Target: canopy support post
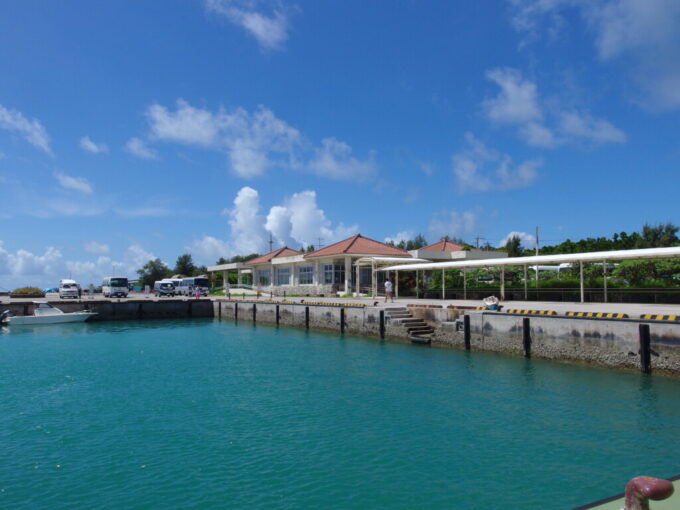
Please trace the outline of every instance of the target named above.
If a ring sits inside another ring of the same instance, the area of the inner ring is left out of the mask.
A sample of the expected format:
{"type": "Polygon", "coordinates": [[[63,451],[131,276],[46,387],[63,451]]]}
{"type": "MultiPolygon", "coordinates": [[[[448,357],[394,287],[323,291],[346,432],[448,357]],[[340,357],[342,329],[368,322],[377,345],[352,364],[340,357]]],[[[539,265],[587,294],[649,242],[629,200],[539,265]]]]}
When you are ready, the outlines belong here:
{"type": "Polygon", "coordinates": [[[506,300],[505,299],[505,268],[503,265],[501,268],[501,281],[500,296],[502,301],[506,300]]]}
{"type": "Polygon", "coordinates": [[[583,262],[581,261],[579,262],[580,268],[580,299],[581,303],[585,303],[584,296],[584,279],[583,266],[583,262]]]}
{"type": "Polygon", "coordinates": [[[527,279],[528,279],[527,269],[527,265],[525,263],[524,268],[524,297],[525,301],[528,300],[528,283],[527,279]]]}
{"type": "Polygon", "coordinates": [[[442,300],[445,300],[445,271],[446,270],[442,269],[442,300]]]}
{"type": "Polygon", "coordinates": [[[464,300],[467,300],[467,293],[466,276],[466,272],[464,268],[463,270],[463,274],[464,292],[464,300]]]}
{"type": "Polygon", "coordinates": [[[608,301],[608,297],[607,276],[607,264],[606,260],[604,261],[603,262],[603,267],[604,287],[604,302],[607,303],[608,301]]]}
{"type": "Polygon", "coordinates": [[[399,271],[397,270],[394,271],[395,275],[394,280],[395,294],[395,296],[398,300],[399,294],[399,271]]]}

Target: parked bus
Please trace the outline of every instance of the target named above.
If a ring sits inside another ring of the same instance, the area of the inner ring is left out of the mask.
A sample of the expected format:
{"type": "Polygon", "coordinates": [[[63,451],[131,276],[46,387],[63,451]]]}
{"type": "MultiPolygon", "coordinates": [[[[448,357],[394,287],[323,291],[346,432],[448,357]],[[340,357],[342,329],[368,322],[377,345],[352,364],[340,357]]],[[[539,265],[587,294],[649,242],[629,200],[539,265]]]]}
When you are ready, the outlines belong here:
{"type": "Polygon", "coordinates": [[[209,291],[209,281],[207,277],[203,276],[195,277],[183,278],[178,286],[176,286],[176,294],[191,296],[195,294],[197,287],[202,296],[207,296],[209,291]]]}
{"type": "Polygon", "coordinates": [[[124,277],[105,277],[102,283],[102,292],[104,297],[122,297],[127,298],[129,290],[128,284],[128,279],[124,277]]]}

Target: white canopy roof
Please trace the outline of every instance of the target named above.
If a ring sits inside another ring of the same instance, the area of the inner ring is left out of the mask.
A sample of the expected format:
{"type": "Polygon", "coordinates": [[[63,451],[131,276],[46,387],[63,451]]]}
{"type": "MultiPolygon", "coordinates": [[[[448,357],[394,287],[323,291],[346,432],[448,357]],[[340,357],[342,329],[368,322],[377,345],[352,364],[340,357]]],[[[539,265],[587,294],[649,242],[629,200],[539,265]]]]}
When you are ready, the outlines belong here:
{"type": "Polygon", "coordinates": [[[383,271],[449,269],[458,268],[509,266],[517,266],[564,263],[569,262],[592,262],[643,259],[670,258],[680,257],[680,247],[670,247],[668,248],[656,248],[625,250],[592,252],[568,254],[562,254],[535,256],[461,261],[409,264],[402,264],[379,268],[383,271]]]}
{"type": "Polygon", "coordinates": [[[379,256],[371,257],[370,256],[359,258],[356,262],[357,265],[369,265],[374,262],[381,265],[399,263],[403,264],[426,263],[430,262],[426,259],[416,258],[394,257],[379,256]]]}

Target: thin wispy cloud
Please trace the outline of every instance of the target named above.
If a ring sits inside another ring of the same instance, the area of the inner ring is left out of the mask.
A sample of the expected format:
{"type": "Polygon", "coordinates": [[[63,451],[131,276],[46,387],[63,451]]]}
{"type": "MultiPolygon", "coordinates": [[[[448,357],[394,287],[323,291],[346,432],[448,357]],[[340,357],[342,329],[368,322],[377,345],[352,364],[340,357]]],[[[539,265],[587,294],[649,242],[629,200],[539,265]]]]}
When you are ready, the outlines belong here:
{"type": "Polygon", "coordinates": [[[12,110],[0,105],[0,129],[7,130],[19,134],[32,145],[50,155],[52,154],[49,143],[49,137],[43,125],[36,119],[28,120],[20,111],[12,110]]]}
{"type": "Polygon", "coordinates": [[[80,140],[79,144],[82,149],[93,154],[106,153],[108,152],[108,146],[103,143],[96,143],[87,136],[83,136],[80,140]]]}
{"type": "Polygon", "coordinates": [[[541,159],[528,160],[518,164],[514,164],[511,157],[489,148],[471,133],[466,133],[466,147],[452,157],[452,169],[458,190],[462,193],[496,191],[507,191],[526,187],[532,184],[538,177],[538,170],[543,164],[541,159]]]}
{"type": "Polygon", "coordinates": [[[62,173],[55,173],[54,175],[57,180],[62,187],[68,189],[79,191],[86,194],[91,194],[93,191],[93,187],[87,179],[80,177],[74,177],[66,175],[62,173]]]}
{"type": "Polygon", "coordinates": [[[547,33],[549,37],[555,38],[568,27],[574,26],[564,20],[569,12],[580,15],[586,29],[586,37],[591,37],[599,59],[603,62],[625,60],[629,75],[639,88],[638,102],[649,109],[670,110],[680,108],[680,60],[677,55],[680,44],[680,3],[676,0],[509,0],[513,10],[512,24],[521,33],[527,36],[523,44],[529,44],[547,33]]]}
{"type": "Polygon", "coordinates": [[[206,9],[219,15],[231,23],[243,29],[250,35],[255,38],[262,50],[280,50],[288,38],[289,20],[288,16],[280,2],[256,0],[206,0],[205,5],[206,9]]]}
{"type": "Polygon", "coordinates": [[[145,141],[137,137],[133,137],[126,143],[125,148],[129,153],[139,158],[144,159],[150,160],[157,159],[157,154],[155,150],[149,147],[145,141]]]}
{"type": "Polygon", "coordinates": [[[518,134],[528,145],[545,148],[552,148],[571,143],[591,145],[598,145],[610,143],[626,143],[627,135],[608,121],[594,117],[585,111],[572,110],[564,110],[553,104],[549,108],[541,103],[536,84],[522,76],[519,70],[508,68],[500,68],[488,71],[485,77],[497,84],[500,90],[496,97],[486,99],[482,103],[482,108],[487,118],[494,124],[511,126],[516,128],[518,134]]]}

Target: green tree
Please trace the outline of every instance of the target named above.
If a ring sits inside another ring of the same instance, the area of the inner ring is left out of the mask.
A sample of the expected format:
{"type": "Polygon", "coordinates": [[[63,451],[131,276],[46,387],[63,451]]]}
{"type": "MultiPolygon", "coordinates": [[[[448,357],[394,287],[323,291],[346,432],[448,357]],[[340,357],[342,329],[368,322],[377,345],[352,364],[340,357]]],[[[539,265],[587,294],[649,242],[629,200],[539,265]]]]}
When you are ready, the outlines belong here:
{"type": "MultiPolygon", "coordinates": [[[[418,234],[413,240],[406,241],[402,249],[406,249],[408,251],[412,250],[416,250],[425,246],[428,244],[426,239],[422,234],[418,234]]],[[[401,241],[398,246],[401,248],[401,241]]]]}
{"type": "Polygon", "coordinates": [[[178,257],[176,262],[174,270],[174,274],[179,274],[187,276],[194,276],[196,271],[196,267],[193,261],[191,254],[183,254],[178,257]]]}
{"type": "Polygon", "coordinates": [[[158,258],[155,259],[150,260],[140,269],[136,271],[138,273],[141,286],[148,285],[152,287],[155,281],[160,280],[169,276],[170,276],[170,268],[158,258]]]}
{"type": "Polygon", "coordinates": [[[513,234],[507,241],[505,245],[505,250],[508,254],[509,257],[519,257],[522,255],[522,251],[521,240],[519,236],[513,234]]]}
{"type": "Polygon", "coordinates": [[[680,227],[673,225],[672,223],[653,225],[645,224],[642,230],[640,242],[638,247],[642,248],[669,247],[678,244],[679,238],[678,240],[677,233],[680,227]]]}

